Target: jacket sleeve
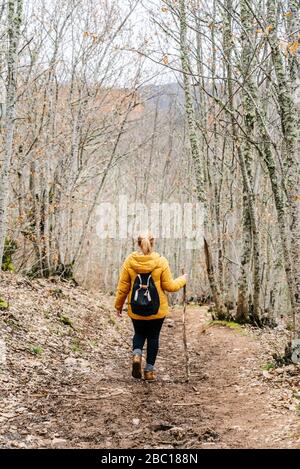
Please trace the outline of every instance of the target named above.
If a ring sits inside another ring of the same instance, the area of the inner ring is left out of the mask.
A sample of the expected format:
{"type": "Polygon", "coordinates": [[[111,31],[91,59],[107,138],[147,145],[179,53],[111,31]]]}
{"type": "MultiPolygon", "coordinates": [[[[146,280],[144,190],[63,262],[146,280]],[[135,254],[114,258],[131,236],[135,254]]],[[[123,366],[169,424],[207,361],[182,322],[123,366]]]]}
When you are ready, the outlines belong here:
{"type": "Polygon", "coordinates": [[[118,283],[116,296],[115,301],[115,307],[117,310],[121,310],[123,306],[131,287],[131,279],[128,271],[126,267],[126,262],[125,262],[122,267],[118,283]]]}
{"type": "Polygon", "coordinates": [[[173,279],[171,271],[167,260],[166,259],[166,264],[162,272],[161,279],[161,286],[163,290],[170,292],[175,292],[181,289],[186,283],[186,279],[182,276],[179,277],[175,279],[173,279]]]}

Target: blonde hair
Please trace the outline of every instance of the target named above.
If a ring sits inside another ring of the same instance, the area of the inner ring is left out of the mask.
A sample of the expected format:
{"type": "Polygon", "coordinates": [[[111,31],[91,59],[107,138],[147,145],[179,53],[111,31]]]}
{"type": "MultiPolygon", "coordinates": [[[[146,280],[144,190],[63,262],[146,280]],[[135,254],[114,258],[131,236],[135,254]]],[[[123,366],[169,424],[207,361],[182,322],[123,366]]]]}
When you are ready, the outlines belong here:
{"type": "Polygon", "coordinates": [[[141,249],[144,255],[150,254],[152,252],[154,244],[154,238],[150,231],[146,231],[148,232],[140,233],[138,236],[138,245],[141,249]]]}

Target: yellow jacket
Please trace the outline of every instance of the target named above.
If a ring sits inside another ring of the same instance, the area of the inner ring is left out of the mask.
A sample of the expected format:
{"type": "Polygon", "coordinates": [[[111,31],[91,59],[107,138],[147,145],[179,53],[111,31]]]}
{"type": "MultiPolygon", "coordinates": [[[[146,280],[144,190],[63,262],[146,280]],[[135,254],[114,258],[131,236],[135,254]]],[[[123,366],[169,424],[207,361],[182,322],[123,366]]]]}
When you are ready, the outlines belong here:
{"type": "Polygon", "coordinates": [[[154,252],[148,255],[144,255],[138,252],[134,252],[129,255],[123,264],[117,288],[117,292],[115,302],[115,307],[117,310],[121,310],[126,299],[128,296],[128,314],[131,318],[147,320],[163,318],[168,314],[168,300],[165,291],[170,292],[176,292],[186,284],[186,280],[183,276],[173,279],[167,259],[154,252]],[[158,313],[154,315],[146,316],[141,316],[132,312],[130,304],[131,295],[133,284],[138,273],[147,273],[152,271],[152,277],[159,295],[160,305],[158,313]]]}

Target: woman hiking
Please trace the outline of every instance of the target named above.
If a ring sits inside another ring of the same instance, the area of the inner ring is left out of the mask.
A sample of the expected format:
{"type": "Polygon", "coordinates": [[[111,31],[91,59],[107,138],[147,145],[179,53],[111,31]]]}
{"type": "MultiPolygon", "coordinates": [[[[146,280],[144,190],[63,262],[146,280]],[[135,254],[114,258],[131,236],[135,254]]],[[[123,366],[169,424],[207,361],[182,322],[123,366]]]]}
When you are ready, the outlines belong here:
{"type": "Polygon", "coordinates": [[[115,302],[115,307],[119,317],[122,313],[122,309],[127,296],[128,298],[128,315],[132,319],[134,330],[133,343],[132,376],[138,379],[142,378],[142,353],[144,345],[147,339],[147,349],[146,366],[144,370],[144,379],[150,381],[155,380],[156,376],[154,368],[159,346],[159,335],[165,318],[168,313],[168,301],[165,292],[176,292],[186,284],[187,278],[186,274],[174,279],[173,279],[167,259],[161,256],[153,250],[154,246],[154,238],[150,232],[139,234],[137,242],[139,249],[128,256],[122,267],[118,284],[115,302]]]}

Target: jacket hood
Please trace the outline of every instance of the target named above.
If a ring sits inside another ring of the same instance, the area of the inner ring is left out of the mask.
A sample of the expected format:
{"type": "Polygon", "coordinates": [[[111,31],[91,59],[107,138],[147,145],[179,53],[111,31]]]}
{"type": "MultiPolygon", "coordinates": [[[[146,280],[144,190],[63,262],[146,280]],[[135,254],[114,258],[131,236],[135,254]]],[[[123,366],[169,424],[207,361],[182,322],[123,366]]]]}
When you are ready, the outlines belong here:
{"type": "Polygon", "coordinates": [[[131,254],[127,259],[128,265],[138,273],[145,273],[152,272],[159,264],[161,259],[160,255],[156,252],[152,252],[152,253],[148,255],[144,255],[139,252],[136,251],[131,254]]]}

